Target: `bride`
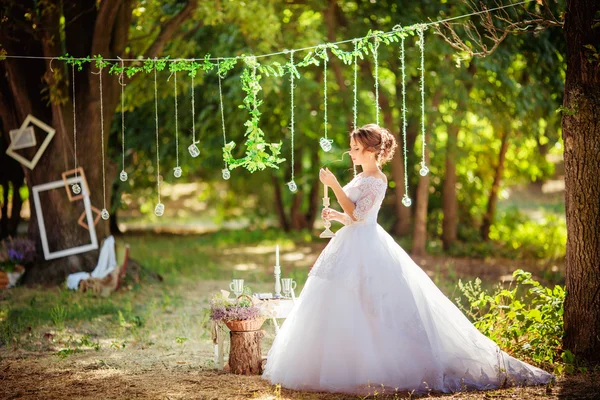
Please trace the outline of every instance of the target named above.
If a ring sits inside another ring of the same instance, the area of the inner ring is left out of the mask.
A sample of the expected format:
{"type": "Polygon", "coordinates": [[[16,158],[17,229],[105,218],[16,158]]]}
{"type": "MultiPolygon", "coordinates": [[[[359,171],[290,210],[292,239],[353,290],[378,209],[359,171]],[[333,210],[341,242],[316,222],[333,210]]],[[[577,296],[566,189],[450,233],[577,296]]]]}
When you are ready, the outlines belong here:
{"type": "Polygon", "coordinates": [[[320,171],[320,182],[332,188],[344,213],[325,209],[322,217],[344,223],[317,259],[296,304],[277,335],[269,352],[263,378],[290,389],[368,394],[371,388],[415,392],[439,391],[450,392],[472,389],[490,389],[513,385],[528,385],[545,384],[553,379],[553,375],[514,358],[501,350],[492,340],[481,334],[377,222],[377,216],[388,185],[386,178],[380,167],[391,159],[397,145],[394,136],[378,125],[370,124],[353,131],[350,136],[350,155],[355,165],[362,165],[363,172],[342,188],[333,174],[327,169],[320,171]]]}

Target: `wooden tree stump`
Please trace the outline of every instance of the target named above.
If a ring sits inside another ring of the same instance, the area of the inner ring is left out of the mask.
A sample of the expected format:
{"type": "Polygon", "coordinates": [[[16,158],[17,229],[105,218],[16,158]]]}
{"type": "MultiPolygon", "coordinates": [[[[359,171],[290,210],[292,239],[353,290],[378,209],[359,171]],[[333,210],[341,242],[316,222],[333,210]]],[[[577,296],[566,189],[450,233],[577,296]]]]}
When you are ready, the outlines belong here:
{"type": "Polygon", "coordinates": [[[262,330],[254,331],[242,331],[238,332],[230,331],[230,346],[229,365],[231,373],[247,375],[259,375],[263,373],[262,363],[261,340],[264,335],[262,330]]]}

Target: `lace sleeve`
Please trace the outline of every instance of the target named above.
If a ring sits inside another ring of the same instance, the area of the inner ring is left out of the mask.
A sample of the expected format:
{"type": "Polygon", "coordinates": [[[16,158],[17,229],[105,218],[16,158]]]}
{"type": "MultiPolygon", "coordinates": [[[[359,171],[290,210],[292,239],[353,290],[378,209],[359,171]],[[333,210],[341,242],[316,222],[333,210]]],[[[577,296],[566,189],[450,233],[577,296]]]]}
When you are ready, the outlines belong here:
{"type": "Polygon", "coordinates": [[[365,179],[357,186],[360,191],[360,195],[356,203],[353,213],[354,221],[349,215],[345,214],[344,223],[345,225],[349,225],[356,221],[360,221],[365,218],[380,196],[386,191],[387,183],[377,178],[373,178],[371,179],[365,179]]]}

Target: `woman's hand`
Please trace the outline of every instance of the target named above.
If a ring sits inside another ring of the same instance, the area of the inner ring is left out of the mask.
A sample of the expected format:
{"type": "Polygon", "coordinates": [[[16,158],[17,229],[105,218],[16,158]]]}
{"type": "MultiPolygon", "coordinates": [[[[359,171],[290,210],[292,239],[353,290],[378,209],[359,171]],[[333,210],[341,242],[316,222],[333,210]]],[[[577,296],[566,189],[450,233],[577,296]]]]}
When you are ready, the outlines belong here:
{"type": "Polygon", "coordinates": [[[319,174],[319,178],[322,183],[330,187],[334,187],[334,186],[338,185],[338,183],[337,179],[333,173],[331,172],[326,168],[325,169],[321,168],[319,174]]]}
{"type": "Polygon", "coordinates": [[[344,214],[340,212],[330,208],[324,208],[322,211],[321,217],[325,222],[325,220],[342,222],[344,217],[344,214]]]}

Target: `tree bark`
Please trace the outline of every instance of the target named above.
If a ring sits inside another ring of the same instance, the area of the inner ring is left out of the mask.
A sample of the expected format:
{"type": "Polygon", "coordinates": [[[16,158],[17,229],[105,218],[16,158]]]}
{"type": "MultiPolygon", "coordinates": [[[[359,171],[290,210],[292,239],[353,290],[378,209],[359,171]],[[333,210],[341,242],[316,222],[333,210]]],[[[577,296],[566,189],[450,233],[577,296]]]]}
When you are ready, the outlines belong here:
{"type": "Polygon", "coordinates": [[[600,363],[600,63],[593,59],[593,52],[583,46],[600,43],[600,28],[593,28],[595,15],[600,11],[600,3],[593,0],[568,0],[564,28],[567,47],[567,65],[562,126],[565,149],[564,155],[565,167],[565,200],[567,227],[567,243],[565,264],[567,297],[564,306],[564,348],[571,350],[578,357],[593,363],[600,363]]]}
{"type": "MultiPolygon", "coordinates": [[[[421,256],[426,254],[427,226],[427,215],[428,207],[429,189],[430,175],[420,176],[416,194],[416,203],[414,227],[413,240],[413,244],[411,252],[412,256],[421,256]]],[[[425,159],[427,164],[429,164],[429,153],[426,146],[425,148],[425,159]]]]}
{"type": "Polygon", "coordinates": [[[498,161],[495,170],[494,178],[488,201],[487,208],[480,231],[481,237],[484,241],[489,240],[489,232],[494,220],[500,186],[505,165],[505,161],[509,143],[508,141],[509,129],[511,128],[501,127],[502,134],[501,135],[501,146],[498,161]]]}
{"type": "MultiPolygon", "coordinates": [[[[5,59],[1,70],[9,85],[0,84],[1,98],[9,100],[3,104],[1,115],[5,137],[10,129],[17,128],[27,115],[31,114],[56,129],[56,133],[34,170],[24,169],[30,193],[35,185],[61,180],[61,173],[74,167],[76,157],[86,176],[92,205],[111,210],[112,182],[116,175],[116,167],[105,157],[105,181],[102,166],[102,145],[106,151],[111,121],[119,99],[119,85],[117,77],[109,75],[107,70],[103,70],[104,145],[101,141],[99,76],[90,74],[97,71],[95,63],[85,63],[81,72],[75,72],[78,155],[74,153],[72,144],[73,122],[68,116],[73,114],[70,84],[64,76],[70,76],[71,68],[58,61],[5,59]],[[102,188],[106,181],[106,196],[102,188]]],[[[100,2],[98,8],[93,0],[74,2],[49,1],[40,3],[31,2],[13,3],[4,10],[10,23],[0,24],[0,41],[9,54],[54,57],[62,55],[65,51],[77,57],[100,54],[112,58],[122,55],[128,42],[128,29],[131,18],[131,0],[109,0],[100,2]],[[65,16],[65,43],[61,42],[60,19],[65,16]],[[30,15],[33,21],[26,20],[25,13],[30,15]]],[[[76,222],[83,211],[82,201],[70,202],[65,188],[40,193],[40,201],[51,252],[90,243],[88,234],[76,222]]],[[[99,251],[94,251],[48,261],[43,260],[37,213],[32,211],[28,233],[37,244],[39,262],[26,270],[24,283],[61,283],[69,272],[94,269],[99,251]]],[[[160,52],[169,34],[174,34],[172,25],[180,25],[183,19],[180,14],[166,21],[158,40],[151,46],[152,52],[160,52]]],[[[99,243],[109,234],[109,223],[103,220],[95,227],[99,243]]],[[[189,1],[184,10],[186,19],[190,14],[189,8],[196,5],[196,1],[189,1]]],[[[25,149],[22,154],[30,159],[36,151],[32,149],[25,149]]],[[[37,140],[44,140],[40,133],[37,140]]]]}
{"type": "Polygon", "coordinates": [[[444,250],[448,250],[457,240],[458,212],[458,205],[456,191],[457,177],[456,170],[457,142],[458,134],[460,127],[460,121],[454,121],[448,128],[448,141],[446,147],[445,170],[442,193],[443,225],[442,238],[444,250]]]}
{"type": "MultiPolygon", "coordinates": [[[[461,122],[465,115],[469,98],[473,85],[473,80],[476,70],[476,65],[473,59],[469,65],[464,87],[466,92],[461,95],[460,92],[457,100],[458,106],[452,122],[448,127],[448,139],[446,147],[445,172],[442,193],[443,223],[442,239],[444,251],[447,251],[457,240],[458,216],[458,206],[456,188],[457,181],[456,166],[456,162],[458,150],[458,135],[460,131],[461,122]]],[[[450,61],[449,55],[445,60],[450,61]]]]}
{"type": "Polygon", "coordinates": [[[272,176],[272,183],[274,191],[274,196],[275,206],[280,226],[285,232],[290,232],[290,224],[287,217],[285,212],[285,208],[282,194],[281,183],[274,173],[272,176]]]}
{"type": "Polygon", "coordinates": [[[263,373],[262,362],[261,340],[264,335],[263,330],[256,330],[258,331],[238,332],[230,331],[230,350],[229,363],[230,371],[235,374],[252,375],[259,375],[263,373]]]}

